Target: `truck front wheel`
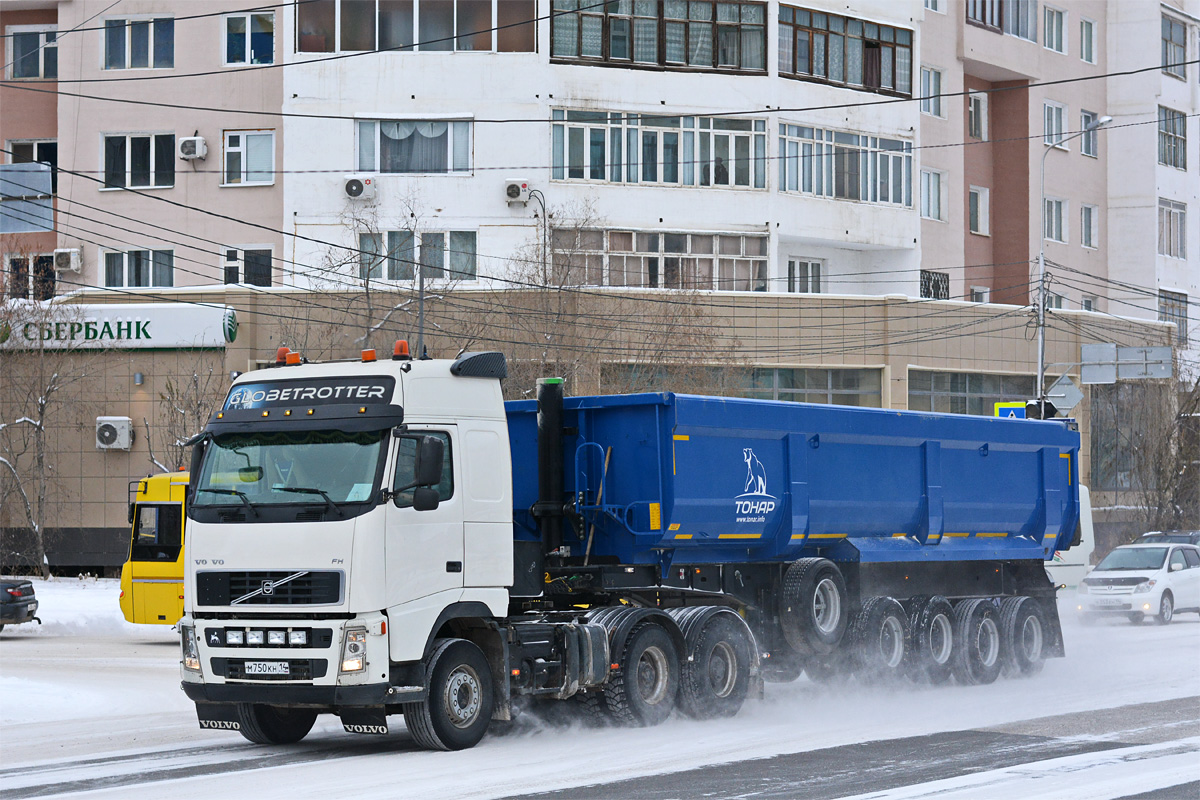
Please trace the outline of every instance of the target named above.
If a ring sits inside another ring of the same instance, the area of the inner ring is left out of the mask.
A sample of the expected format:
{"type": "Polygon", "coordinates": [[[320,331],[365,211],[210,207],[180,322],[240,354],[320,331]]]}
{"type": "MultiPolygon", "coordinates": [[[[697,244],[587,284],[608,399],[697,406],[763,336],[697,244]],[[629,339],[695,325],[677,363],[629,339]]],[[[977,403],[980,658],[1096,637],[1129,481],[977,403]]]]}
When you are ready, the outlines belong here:
{"type": "Polygon", "coordinates": [[[249,741],[259,744],[291,744],[301,740],[311,731],[318,713],[313,709],[293,708],[246,703],[237,703],[236,710],[241,734],[249,741]]]}
{"type": "Polygon", "coordinates": [[[748,692],[751,654],[751,641],[744,625],[731,619],[725,614],[713,618],[702,631],[691,654],[691,660],[683,666],[680,696],[680,708],[687,715],[696,719],[731,717],[737,714],[744,702],[748,692]]]}
{"type": "Polygon", "coordinates": [[[428,691],[426,702],[406,704],[404,708],[405,722],[416,743],[423,748],[433,750],[459,750],[472,747],[482,739],[490,724],[494,703],[494,694],[490,667],[482,651],[474,643],[461,639],[448,639],[437,641],[427,661],[428,691]]]}
{"type": "Polygon", "coordinates": [[[662,626],[654,623],[645,623],[634,629],[627,642],[622,660],[620,673],[612,677],[604,689],[605,702],[609,712],[617,722],[625,725],[649,727],[660,724],[668,718],[676,703],[680,678],[680,659],[671,636],[662,626]]]}

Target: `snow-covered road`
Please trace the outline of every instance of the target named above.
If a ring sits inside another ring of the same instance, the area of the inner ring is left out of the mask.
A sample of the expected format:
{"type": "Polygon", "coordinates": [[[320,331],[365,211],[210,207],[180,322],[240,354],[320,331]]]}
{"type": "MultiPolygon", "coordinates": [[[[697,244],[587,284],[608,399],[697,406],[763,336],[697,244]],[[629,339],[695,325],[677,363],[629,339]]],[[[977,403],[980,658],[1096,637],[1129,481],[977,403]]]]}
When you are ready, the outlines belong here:
{"type": "Polygon", "coordinates": [[[790,685],[768,685],[765,702],[751,701],[734,720],[699,722],[675,718],[653,729],[593,729],[523,720],[463,753],[434,753],[415,750],[398,717],[386,738],[345,735],[335,717],[322,717],[310,737],[296,747],[268,748],[247,744],[238,734],[200,731],[190,703],[178,688],[178,646],[172,630],[126,624],[118,613],[116,581],[37,582],[43,624],[7,628],[0,636],[0,797],[11,798],[85,793],[94,797],[217,797],[492,798],[549,792],[562,797],[744,797],[999,798],[1117,798],[1156,791],[1200,798],[1200,617],[1189,612],[1167,627],[1118,623],[1080,628],[1064,606],[1067,658],[1050,661],[1041,675],[984,686],[894,690],[857,685],[829,688],[802,679],[790,685]],[[892,780],[827,782],[819,792],[813,777],[857,768],[860,759],[892,780]]]}

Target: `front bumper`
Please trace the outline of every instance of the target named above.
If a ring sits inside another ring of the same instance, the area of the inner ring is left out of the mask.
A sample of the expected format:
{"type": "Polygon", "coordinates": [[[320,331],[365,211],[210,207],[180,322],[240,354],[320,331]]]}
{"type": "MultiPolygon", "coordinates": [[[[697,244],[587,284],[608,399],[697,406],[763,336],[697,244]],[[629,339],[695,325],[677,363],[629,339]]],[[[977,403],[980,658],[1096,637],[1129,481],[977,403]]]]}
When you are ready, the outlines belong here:
{"type": "MultiPolygon", "coordinates": [[[[186,695],[195,702],[225,703],[245,702],[270,705],[334,707],[375,706],[401,702],[386,682],[351,686],[325,685],[265,685],[260,683],[250,684],[207,684],[182,682],[181,686],[186,695]]],[[[404,697],[404,702],[420,698],[404,697]]]]}
{"type": "Polygon", "coordinates": [[[1158,609],[1161,596],[1161,592],[1151,592],[1149,593],[1128,594],[1115,596],[1077,596],[1077,609],[1081,614],[1094,615],[1112,615],[1138,613],[1142,613],[1148,616],[1156,614],[1158,609]]]}

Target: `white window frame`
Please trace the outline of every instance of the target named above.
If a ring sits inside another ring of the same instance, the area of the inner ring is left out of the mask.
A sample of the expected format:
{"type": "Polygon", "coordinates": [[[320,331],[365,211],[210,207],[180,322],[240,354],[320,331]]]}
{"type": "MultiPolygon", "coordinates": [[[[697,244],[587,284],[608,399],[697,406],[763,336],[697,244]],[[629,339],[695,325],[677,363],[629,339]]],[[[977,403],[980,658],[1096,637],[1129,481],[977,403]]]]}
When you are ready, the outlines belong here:
{"type": "Polygon", "coordinates": [[[1081,204],[1081,246],[1087,249],[1098,249],[1099,231],[1099,207],[1091,204],[1081,204]]]}
{"type": "Polygon", "coordinates": [[[168,288],[174,286],[175,258],[175,249],[170,247],[162,248],[130,248],[125,250],[109,249],[101,249],[99,260],[99,279],[105,287],[138,289],[143,288],[168,288]],[[129,273],[130,263],[129,254],[134,252],[143,252],[148,254],[148,282],[144,284],[129,284],[129,273]],[[157,253],[171,253],[171,281],[167,283],[160,283],[155,281],[155,269],[154,258],[157,253]],[[114,254],[121,255],[121,283],[109,283],[107,270],[108,262],[108,256],[114,254]]]}
{"type": "Polygon", "coordinates": [[[946,185],[945,171],[923,168],[920,171],[920,212],[922,218],[942,222],[946,221],[946,185]],[[936,186],[937,201],[936,216],[933,211],[932,195],[936,186]]]}
{"type": "Polygon", "coordinates": [[[269,244],[245,244],[220,248],[220,276],[223,285],[270,286],[274,285],[275,255],[273,246],[269,244]],[[265,251],[269,253],[268,262],[268,282],[264,284],[251,284],[246,281],[245,262],[246,253],[251,251],[258,252],[265,251]],[[233,264],[237,264],[237,271],[238,281],[227,282],[225,271],[233,264]],[[234,254],[234,259],[229,259],[230,252],[234,254]]]}
{"type": "Polygon", "coordinates": [[[1157,164],[1168,167],[1187,172],[1187,125],[1188,115],[1167,106],[1158,105],[1158,144],[1157,149],[1158,155],[1157,164]],[[1183,126],[1183,132],[1180,136],[1164,129],[1164,123],[1181,121],[1183,126]],[[1174,154],[1174,158],[1167,158],[1167,152],[1174,154]],[[1164,111],[1174,117],[1165,116],[1164,111]]]}
{"type": "Polygon", "coordinates": [[[1098,310],[1098,298],[1095,296],[1088,296],[1086,295],[1081,298],[1080,308],[1084,311],[1094,312],[1098,310]]]}
{"type": "Polygon", "coordinates": [[[786,289],[790,293],[812,293],[821,294],[826,283],[825,265],[823,260],[808,257],[790,256],[786,259],[787,273],[785,277],[787,281],[786,289]],[[799,276],[799,268],[802,263],[805,267],[805,280],[801,284],[799,276]]]}
{"type": "Polygon", "coordinates": [[[220,41],[222,66],[231,67],[242,67],[256,65],[274,64],[277,60],[276,56],[279,49],[279,38],[280,28],[275,19],[275,14],[272,10],[271,11],[247,12],[227,14],[222,19],[222,33],[220,41]],[[265,62],[252,62],[251,57],[251,49],[250,42],[252,17],[270,17],[272,22],[272,46],[271,61],[265,62]],[[228,25],[230,20],[237,18],[244,20],[245,26],[245,61],[228,61],[228,25]]]}
{"type": "Polygon", "coordinates": [[[990,236],[990,191],[988,187],[970,186],[968,193],[968,229],[970,233],[983,236],[990,236]],[[978,224],[976,229],[971,228],[970,211],[971,197],[975,195],[977,204],[976,215],[978,224]]]}
{"type": "Polygon", "coordinates": [[[1182,59],[1178,62],[1170,59],[1176,58],[1170,52],[1176,45],[1161,38],[1160,30],[1160,40],[1162,44],[1162,63],[1161,72],[1182,80],[1186,80],[1187,67],[1185,62],[1187,61],[1187,51],[1189,35],[1187,22],[1164,12],[1161,16],[1163,21],[1169,20],[1173,23],[1183,27],[1184,35],[1182,59]]]}
{"type": "Polygon", "coordinates": [[[175,68],[176,39],[173,24],[171,66],[154,67],[155,36],[154,27],[154,20],[170,19],[174,24],[175,18],[173,14],[133,14],[105,17],[100,27],[100,45],[98,49],[100,73],[124,70],[163,70],[175,68]],[[107,63],[108,48],[107,39],[108,22],[124,22],[125,33],[124,40],[124,66],[108,68],[107,63]],[[132,67],[132,44],[130,31],[131,23],[149,22],[147,45],[147,67],[132,67]]]}
{"type": "Polygon", "coordinates": [[[0,264],[0,269],[4,270],[4,277],[0,279],[0,305],[9,299],[13,299],[13,278],[12,261],[19,259],[27,261],[25,267],[26,272],[22,295],[18,295],[22,299],[50,299],[58,294],[58,275],[53,269],[53,253],[33,252],[8,252],[3,254],[3,260],[0,264]],[[38,259],[48,259],[50,267],[50,279],[52,290],[46,298],[38,298],[37,285],[35,271],[35,264],[38,259]]]}
{"type": "Polygon", "coordinates": [[[237,129],[223,131],[222,142],[221,187],[226,188],[257,186],[269,186],[275,184],[275,129],[237,129]],[[246,175],[262,173],[262,170],[250,170],[248,165],[246,136],[269,136],[271,141],[270,149],[271,157],[270,167],[266,172],[267,180],[248,180],[246,175]],[[242,159],[239,182],[228,182],[228,158],[231,152],[241,153],[242,159]],[[230,136],[241,136],[239,145],[235,147],[230,146],[230,136]]]}
{"type": "Polygon", "coordinates": [[[1053,309],[1062,310],[1066,303],[1066,299],[1064,295],[1051,292],[1046,292],[1046,309],[1053,309]]]}
{"type": "Polygon", "coordinates": [[[1066,10],[1048,4],[1043,6],[1043,45],[1045,49],[1062,54],[1066,54],[1069,48],[1068,35],[1068,14],[1066,10]],[[1058,41],[1051,42],[1051,27],[1048,23],[1056,14],[1058,23],[1055,33],[1058,41]]]}
{"type": "Polygon", "coordinates": [[[912,143],[905,140],[871,136],[855,132],[803,126],[781,122],[778,143],[779,191],[819,197],[844,202],[862,202],[912,208],[912,178],[913,162],[912,143]],[[838,191],[847,186],[843,171],[855,164],[859,170],[860,186],[859,197],[846,197],[838,191]],[[847,150],[854,150],[858,157],[857,165],[851,158],[838,157],[838,150],[844,156],[847,150]],[[849,134],[857,143],[847,143],[844,134],[849,134]]]}
{"type": "Polygon", "coordinates": [[[1080,137],[1080,151],[1082,155],[1093,158],[1098,158],[1098,133],[1097,129],[1087,130],[1088,126],[1093,124],[1098,120],[1099,116],[1096,112],[1081,110],[1080,115],[1080,130],[1085,132],[1080,137]]]}
{"type": "Polygon", "coordinates": [[[1068,106],[1053,100],[1043,100],[1043,140],[1045,146],[1051,146],[1065,151],[1070,150],[1064,142],[1066,121],[1068,117],[1068,106]]]}
{"type": "Polygon", "coordinates": [[[1187,204],[1159,197],[1158,202],[1158,254],[1169,258],[1186,259],[1187,209],[1187,204]]]}
{"type": "Polygon", "coordinates": [[[408,116],[382,115],[365,115],[355,114],[354,160],[356,171],[382,175],[422,175],[471,176],[474,170],[474,144],[475,128],[473,115],[431,115],[408,116]],[[443,122],[447,124],[447,166],[444,172],[384,172],[380,170],[380,123],[395,123],[443,122]],[[455,169],[454,165],[456,156],[454,126],[464,123],[468,126],[466,152],[467,165],[465,169],[455,169]],[[374,161],[372,169],[365,169],[362,164],[362,128],[367,123],[372,124],[373,138],[372,148],[374,161]]]}
{"type": "Polygon", "coordinates": [[[1043,215],[1044,237],[1046,241],[1065,244],[1069,242],[1069,227],[1068,222],[1069,204],[1066,199],[1047,196],[1044,199],[1043,215]]]}
{"type": "Polygon", "coordinates": [[[9,25],[4,28],[7,44],[5,60],[6,67],[5,77],[10,80],[55,80],[57,76],[57,68],[55,77],[45,78],[45,52],[49,49],[54,49],[57,56],[57,24],[37,24],[35,25],[9,25]],[[13,76],[16,64],[15,47],[15,34],[34,33],[40,34],[38,38],[39,45],[38,56],[38,75],[20,78],[13,76]],[[47,42],[46,33],[55,33],[55,41],[47,42]]]}
{"type": "Polygon", "coordinates": [[[942,0],[924,0],[924,8],[935,13],[946,14],[942,0]]]}
{"type": "Polygon", "coordinates": [[[990,287],[974,286],[970,286],[970,302],[985,303],[990,302],[990,287]]]}
{"type": "Polygon", "coordinates": [[[360,251],[359,258],[353,265],[355,280],[369,280],[373,282],[400,284],[415,283],[418,279],[418,267],[425,271],[424,261],[426,237],[440,236],[442,261],[440,268],[429,265],[429,269],[440,269],[441,275],[425,274],[425,281],[464,282],[475,282],[479,280],[480,253],[478,248],[479,232],[473,228],[422,230],[393,229],[376,232],[359,232],[356,244],[360,251]],[[475,248],[472,275],[452,271],[450,241],[455,234],[469,234],[474,236],[475,248]],[[395,269],[392,263],[390,246],[393,236],[399,237],[406,234],[412,241],[412,262],[396,260],[397,264],[409,263],[413,273],[412,277],[394,277],[390,274],[395,269]]]}
{"type": "Polygon", "coordinates": [[[945,118],[943,106],[943,85],[944,71],[934,66],[923,64],[920,68],[920,91],[921,95],[920,106],[921,113],[941,119],[945,118]]]}
{"type": "Polygon", "coordinates": [[[1002,7],[1002,16],[1001,27],[1005,34],[1036,43],[1038,39],[1038,34],[1039,17],[1037,0],[1007,0],[1002,7]]]}
{"type": "Polygon", "coordinates": [[[968,112],[968,135],[981,141],[987,141],[989,133],[988,128],[988,94],[984,92],[969,92],[967,104],[968,112]],[[978,119],[980,136],[975,138],[971,132],[971,119],[978,119]]]}
{"type": "Polygon", "coordinates": [[[140,191],[169,189],[174,188],[179,172],[177,166],[172,172],[173,178],[171,184],[157,184],[155,180],[154,151],[155,139],[159,136],[171,136],[176,139],[172,149],[172,165],[175,166],[176,155],[174,151],[178,144],[178,135],[173,131],[135,131],[133,132],[101,132],[100,137],[99,163],[100,167],[100,179],[99,191],[122,191],[133,190],[140,191]],[[106,175],[106,139],[122,137],[126,140],[126,151],[125,186],[106,186],[104,183],[106,175]],[[150,137],[150,185],[131,185],[132,155],[131,138],[143,138],[150,137]]]}
{"type": "Polygon", "coordinates": [[[1089,18],[1080,17],[1080,59],[1084,62],[1090,64],[1096,64],[1098,60],[1096,51],[1097,49],[1096,32],[1097,26],[1095,21],[1089,18]]]}

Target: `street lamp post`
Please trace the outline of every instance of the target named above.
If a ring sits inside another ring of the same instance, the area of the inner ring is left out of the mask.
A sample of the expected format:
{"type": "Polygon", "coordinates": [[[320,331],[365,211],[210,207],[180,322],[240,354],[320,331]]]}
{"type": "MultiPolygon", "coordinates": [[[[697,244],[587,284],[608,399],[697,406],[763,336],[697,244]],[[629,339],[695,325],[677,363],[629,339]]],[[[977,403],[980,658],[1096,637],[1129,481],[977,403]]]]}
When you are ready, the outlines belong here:
{"type": "Polygon", "coordinates": [[[1045,179],[1046,169],[1046,156],[1056,147],[1100,128],[1112,122],[1112,117],[1107,115],[1098,118],[1090,123],[1082,130],[1058,140],[1045,148],[1041,161],[1040,207],[1039,211],[1041,219],[1041,237],[1038,261],[1039,268],[1037,316],[1038,338],[1037,371],[1037,401],[1040,416],[1044,418],[1045,404],[1045,326],[1047,293],[1045,267],[1046,213],[1045,179]]]}

